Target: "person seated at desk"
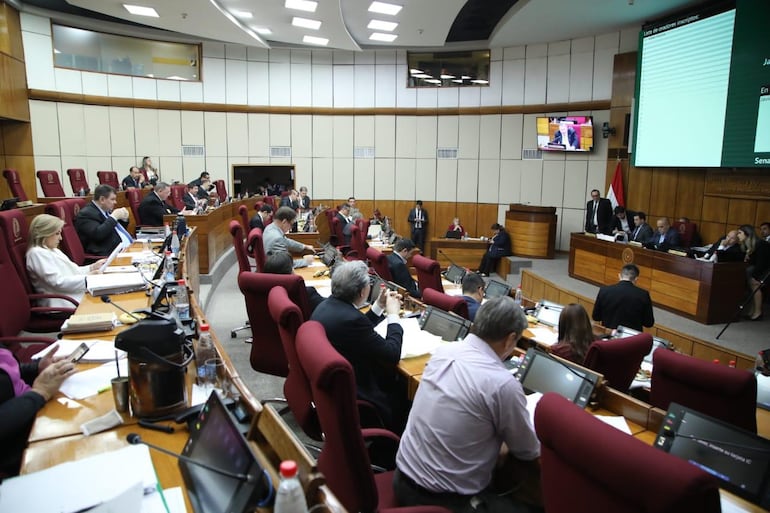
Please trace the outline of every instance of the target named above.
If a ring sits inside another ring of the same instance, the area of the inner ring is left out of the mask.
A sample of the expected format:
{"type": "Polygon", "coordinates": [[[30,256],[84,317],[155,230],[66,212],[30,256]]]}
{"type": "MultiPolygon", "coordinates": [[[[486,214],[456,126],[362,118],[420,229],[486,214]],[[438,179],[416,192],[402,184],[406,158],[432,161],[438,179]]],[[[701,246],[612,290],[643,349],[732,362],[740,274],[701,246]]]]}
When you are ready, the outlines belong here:
{"type": "Polygon", "coordinates": [[[469,320],[474,321],[477,311],[481,305],[484,298],[485,283],[483,279],[479,274],[467,272],[463,278],[462,283],[462,297],[468,306],[469,320]]]}
{"type": "Polygon", "coordinates": [[[558,130],[555,131],[553,139],[548,145],[558,145],[565,146],[566,149],[571,150],[576,150],[580,148],[579,138],[576,131],[573,127],[573,123],[562,121],[560,121],[558,130]]]}
{"type": "Polygon", "coordinates": [[[403,332],[398,316],[401,305],[400,296],[392,291],[382,292],[365,315],[357,309],[369,299],[371,283],[367,265],[362,261],[346,261],[334,267],[331,280],[332,295],[321,303],[312,314],[311,319],[319,322],[324,326],[328,339],[337,351],[350,362],[355,374],[358,397],[373,404],[387,428],[401,430],[404,391],[396,388],[396,367],[400,360],[403,332]],[[387,331],[385,339],[375,331],[375,327],[383,318],[383,313],[387,313],[387,331]]]}
{"type": "Polygon", "coordinates": [[[289,207],[297,211],[300,207],[299,192],[293,189],[287,195],[282,197],[280,202],[280,206],[284,206],[289,207]]]}
{"type": "Polygon", "coordinates": [[[671,226],[669,219],[667,217],[663,217],[657,220],[657,232],[649,239],[645,245],[647,247],[658,250],[665,251],[673,247],[679,247],[680,241],[679,232],[671,226]]]}
{"type": "Polygon", "coordinates": [[[592,325],[588,314],[583,306],[578,304],[573,303],[564,307],[559,317],[558,328],[558,342],[551,347],[551,353],[555,355],[573,362],[582,365],[589,347],[594,342],[595,338],[592,325]]]}
{"type": "MultiPolygon", "coordinates": [[[[270,274],[294,274],[293,258],[286,252],[278,252],[267,255],[263,271],[262,272],[270,274]]],[[[306,286],[311,314],[322,301],[323,302],[325,298],[319,294],[317,290],[311,286],[306,286]]]]}
{"type": "Polygon", "coordinates": [[[27,440],[38,411],[55,395],[63,381],[75,372],[75,365],[63,358],[52,357],[58,348],[58,344],[54,345],[44,358],[28,363],[20,364],[11,351],[0,343],[0,419],[0,446],[3,450],[0,454],[0,477],[18,475],[21,465],[22,455],[27,445],[27,440]]]}
{"type": "Polygon", "coordinates": [[[179,214],[179,210],[166,202],[171,192],[170,186],[164,182],[158,182],[153,191],[146,195],[139,205],[138,212],[143,225],[152,226],[164,226],[163,216],[169,214],[179,214]]]}
{"type": "Polygon", "coordinates": [[[299,208],[305,210],[309,210],[311,207],[311,198],[309,197],[307,187],[301,186],[299,190],[299,208]]]}
{"type": "Polygon", "coordinates": [[[273,222],[266,227],[263,232],[263,243],[265,254],[281,252],[297,253],[301,253],[305,251],[313,252],[313,247],[293,240],[286,237],[286,234],[290,232],[297,216],[296,211],[289,207],[279,207],[274,216],[273,222]]]}
{"type": "Polygon", "coordinates": [[[210,173],[206,171],[203,171],[198,178],[190,182],[190,185],[196,185],[198,188],[196,192],[197,199],[203,199],[208,200],[209,196],[209,191],[215,187],[211,182],[210,173]]]}
{"type": "Polygon", "coordinates": [[[260,207],[260,208],[255,215],[251,218],[249,222],[249,226],[250,230],[256,228],[262,229],[264,233],[265,226],[271,216],[272,216],[273,210],[272,206],[264,202],[260,207]]]}
{"type": "Polygon", "coordinates": [[[455,217],[452,224],[447,228],[447,232],[459,232],[459,238],[465,237],[466,233],[464,227],[460,223],[460,219],[457,217],[455,217]]]}
{"type": "Polygon", "coordinates": [[[81,208],[74,220],[75,229],[86,253],[103,256],[108,256],[120,243],[129,244],[134,240],[127,231],[129,212],[125,207],[114,209],[116,202],[116,191],[111,185],[101,184],[94,189],[94,195],[92,201],[81,208]]]}
{"type": "Polygon", "coordinates": [[[635,227],[631,235],[630,240],[635,242],[644,243],[648,241],[653,236],[653,229],[646,221],[646,214],[642,211],[634,213],[633,219],[635,227]]]}
{"type": "Polygon", "coordinates": [[[531,423],[522,386],[502,363],[512,354],[521,335],[528,325],[524,314],[511,297],[492,298],[479,308],[470,333],[462,343],[444,344],[437,349],[426,366],[397,453],[393,487],[399,506],[433,505],[445,507],[456,513],[512,513],[530,510],[508,495],[499,495],[490,489],[493,473],[499,458],[503,456],[530,463],[533,472],[539,472],[540,445],[531,423]]]}
{"type": "Polygon", "coordinates": [[[739,254],[743,251],[738,240],[738,230],[731,230],[723,237],[714,243],[699,260],[717,262],[718,258],[718,252],[721,252],[735,254],[739,254]]]}
{"type": "Polygon", "coordinates": [[[421,293],[415,281],[410,274],[407,264],[410,254],[416,247],[413,241],[409,239],[400,239],[394,245],[391,254],[387,255],[388,265],[394,282],[407,290],[410,296],[416,298],[421,298],[421,293]]]}
{"type": "MultiPolygon", "coordinates": [[[[85,275],[96,272],[106,260],[102,259],[90,265],[79,266],[70,260],[58,247],[62,238],[61,233],[64,222],[57,217],[46,214],[40,214],[34,218],[29,227],[29,247],[26,254],[26,267],[32,286],[37,293],[66,295],[79,302],[82,298],[86,290],[86,282],[85,275]]],[[[40,299],[40,306],[53,307],[72,307],[71,303],[63,299],[54,298],[40,299]]]]}
{"type": "Polygon", "coordinates": [[[137,166],[131,166],[129,171],[129,175],[125,177],[122,181],[122,187],[124,191],[130,188],[135,188],[152,187],[149,183],[144,181],[144,176],[141,172],[137,166]]]}
{"type": "Polygon", "coordinates": [[[198,206],[199,201],[197,196],[198,188],[199,186],[192,182],[187,185],[186,192],[183,197],[183,202],[186,210],[194,211],[198,206]]]}
{"type": "Polygon", "coordinates": [[[614,208],[614,215],[611,226],[613,235],[620,233],[626,233],[629,237],[632,235],[634,226],[630,220],[634,218],[634,213],[626,210],[624,206],[618,206],[614,208]]]}
{"type": "Polygon", "coordinates": [[[753,296],[753,300],[747,306],[744,316],[753,321],[758,321],[763,319],[763,314],[762,310],[763,298],[761,283],[767,279],[770,268],[770,243],[756,236],[753,225],[746,225],[739,226],[738,234],[738,238],[745,253],[745,257],[744,261],[749,264],[746,270],[747,281],[751,291],[757,290],[753,296]]]}
{"type": "Polygon", "coordinates": [[[636,282],[639,275],[639,268],[633,264],[625,264],[619,274],[619,282],[614,285],[601,287],[596,299],[592,315],[593,320],[599,321],[607,328],[614,329],[622,325],[641,332],[644,326],[651,328],[654,324],[654,317],[650,295],[647,291],[636,286],[636,282]]]}
{"type": "Polygon", "coordinates": [[[495,222],[490,228],[495,232],[489,241],[490,245],[487,251],[483,256],[477,272],[483,276],[489,276],[495,269],[498,262],[502,257],[511,255],[511,242],[510,237],[503,226],[495,222]]]}

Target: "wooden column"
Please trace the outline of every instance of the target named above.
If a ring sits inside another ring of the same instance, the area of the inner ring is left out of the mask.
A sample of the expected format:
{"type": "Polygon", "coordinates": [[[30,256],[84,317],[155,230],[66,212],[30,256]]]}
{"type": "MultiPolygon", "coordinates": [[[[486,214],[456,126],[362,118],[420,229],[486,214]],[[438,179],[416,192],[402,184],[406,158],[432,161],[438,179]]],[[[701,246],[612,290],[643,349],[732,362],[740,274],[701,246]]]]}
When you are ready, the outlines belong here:
{"type": "Polygon", "coordinates": [[[513,255],[518,256],[553,259],[555,251],[555,242],[557,222],[556,207],[548,207],[534,206],[519,204],[510,204],[509,209],[506,213],[505,226],[511,237],[513,255]]]}

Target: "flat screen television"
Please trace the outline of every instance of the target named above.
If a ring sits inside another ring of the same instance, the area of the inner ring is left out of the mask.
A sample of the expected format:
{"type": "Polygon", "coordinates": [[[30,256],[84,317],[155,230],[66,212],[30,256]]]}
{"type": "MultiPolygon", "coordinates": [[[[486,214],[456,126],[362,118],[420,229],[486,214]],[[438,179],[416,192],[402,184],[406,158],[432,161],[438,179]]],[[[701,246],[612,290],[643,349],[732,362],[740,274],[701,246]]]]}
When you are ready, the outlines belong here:
{"type": "Polygon", "coordinates": [[[594,135],[593,120],[591,116],[563,116],[561,117],[538,117],[536,121],[537,133],[537,144],[539,151],[584,152],[591,152],[593,148],[594,135]]]}

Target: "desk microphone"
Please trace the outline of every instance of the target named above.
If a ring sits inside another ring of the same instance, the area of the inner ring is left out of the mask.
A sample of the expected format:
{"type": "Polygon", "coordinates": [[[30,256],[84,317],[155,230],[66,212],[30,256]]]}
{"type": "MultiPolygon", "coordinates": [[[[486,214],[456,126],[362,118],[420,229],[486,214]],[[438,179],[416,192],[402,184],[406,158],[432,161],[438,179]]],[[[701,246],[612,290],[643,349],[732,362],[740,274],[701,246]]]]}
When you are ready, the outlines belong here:
{"type": "Polygon", "coordinates": [[[678,433],[672,430],[664,429],[660,435],[665,438],[682,438],[698,442],[716,445],[718,447],[730,447],[762,454],[770,454],[770,449],[752,446],[721,440],[716,440],[678,433]]]}
{"type": "Polygon", "coordinates": [[[448,260],[452,265],[459,267],[461,267],[462,266],[457,266],[457,264],[447,255],[440,249],[438,249],[438,253],[448,260]]]}
{"type": "Polygon", "coordinates": [[[133,433],[129,433],[126,438],[128,443],[134,445],[143,444],[153,449],[178,459],[192,465],[200,467],[210,471],[239,481],[251,483],[256,482],[256,478],[247,474],[232,472],[209,465],[191,458],[187,456],[175,453],[159,446],[154,445],[142,440],[139,434],[133,433]]]}
{"type": "Polygon", "coordinates": [[[103,295],[100,297],[102,302],[110,304],[124,313],[132,317],[137,321],[141,321],[142,319],[112,301],[109,295],[103,295]]]}

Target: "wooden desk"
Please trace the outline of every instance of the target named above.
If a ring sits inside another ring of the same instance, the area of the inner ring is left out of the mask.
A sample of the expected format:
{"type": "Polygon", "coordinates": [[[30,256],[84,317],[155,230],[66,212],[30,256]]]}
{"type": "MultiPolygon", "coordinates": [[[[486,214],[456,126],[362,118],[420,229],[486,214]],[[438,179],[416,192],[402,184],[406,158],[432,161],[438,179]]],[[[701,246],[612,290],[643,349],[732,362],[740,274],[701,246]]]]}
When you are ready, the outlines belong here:
{"type": "Polygon", "coordinates": [[[483,256],[486,252],[489,246],[489,242],[478,239],[460,239],[430,238],[426,245],[426,254],[430,255],[430,258],[440,262],[442,268],[448,267],[453,262],[459,266],[471,269],[477,269],[483,256]],[[439,251],[443,251],[443,256],[439,251]]]}
{"type": "Polygon", "coordinates": [[[623,265],[634,262],[641,271],[636,285],[649,291],[654,305],[705,324],[729,322],[745,292],[745,263],[710,263],[630,245],[604,241],[578,233],[572,233],[570,241],[569,276],[600,286],[617,283],[618,274],[623,265]]]}

